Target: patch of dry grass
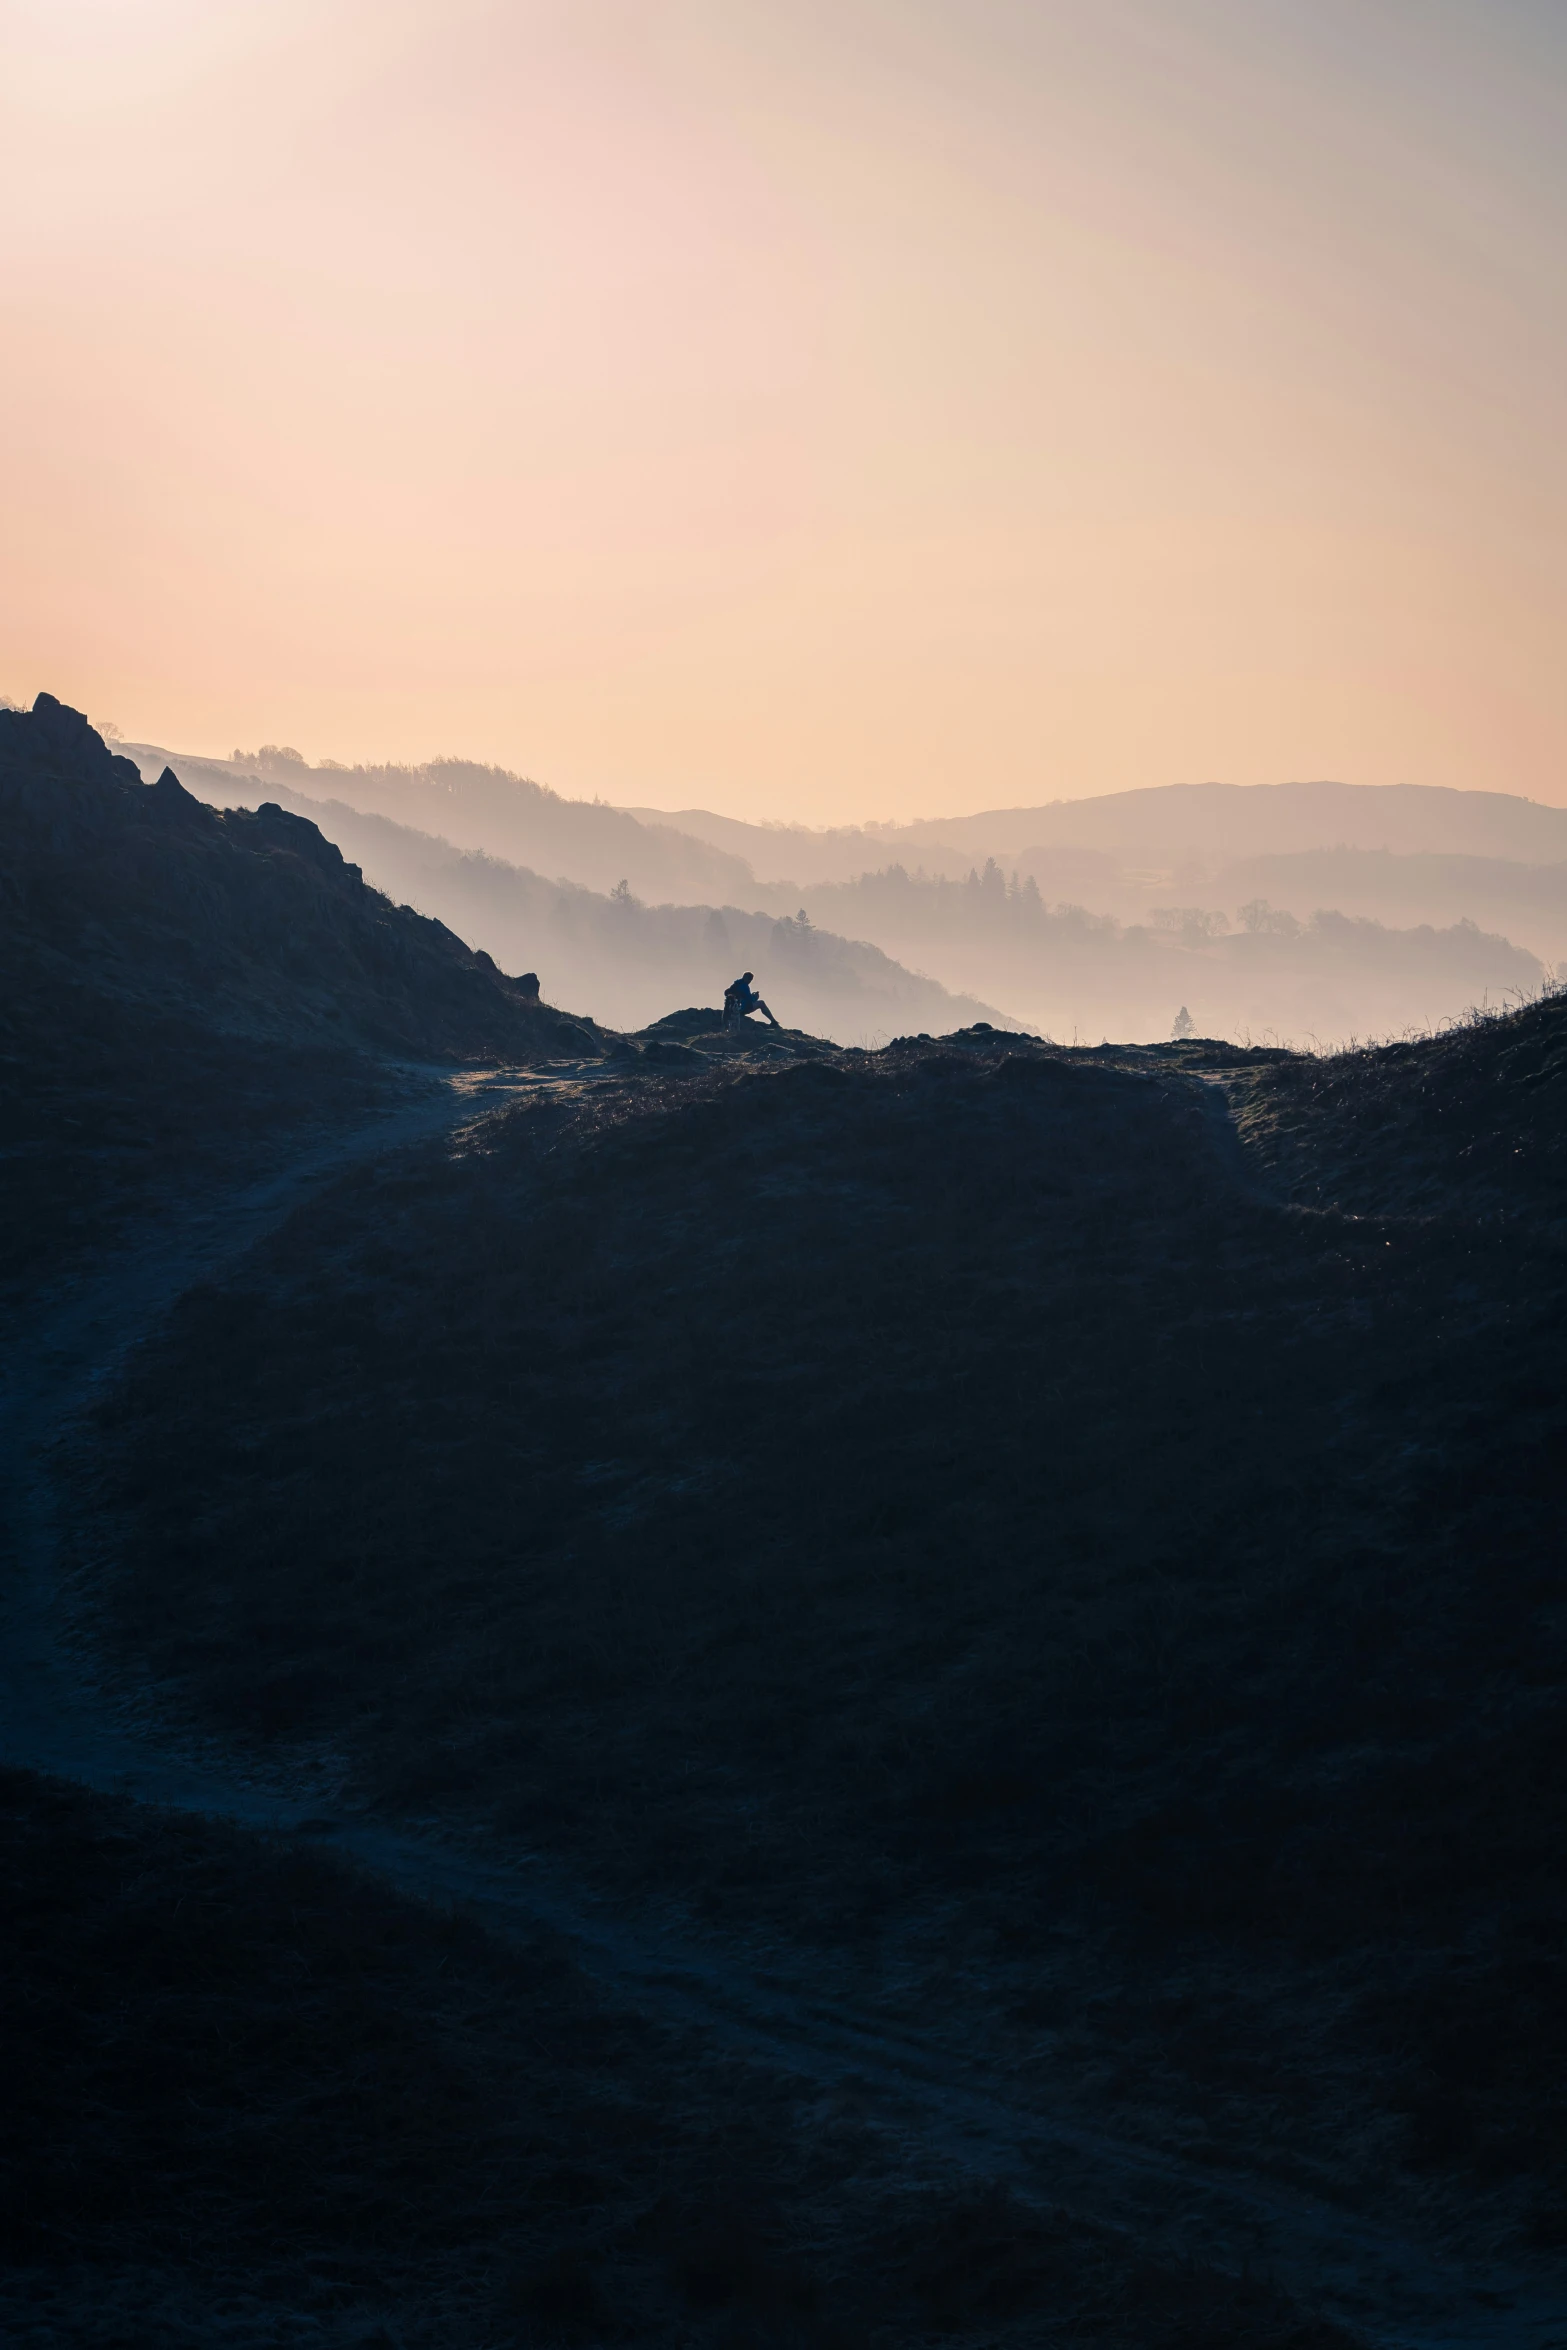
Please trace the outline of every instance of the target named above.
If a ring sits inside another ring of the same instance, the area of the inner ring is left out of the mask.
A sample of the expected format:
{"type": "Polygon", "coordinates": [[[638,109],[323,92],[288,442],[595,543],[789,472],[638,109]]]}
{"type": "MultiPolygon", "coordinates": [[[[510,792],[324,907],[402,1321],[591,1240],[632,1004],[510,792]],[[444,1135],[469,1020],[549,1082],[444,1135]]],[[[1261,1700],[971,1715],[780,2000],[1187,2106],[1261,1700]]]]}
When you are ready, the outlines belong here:
{"type": "Polygon", "coordinates": [[[1335,2339],[1266,2290],[1197,2270],[1166,2268],[1003,2196],[977,2197],[889,2176],[888,2152],[845,2115],[797,2109],[789,2091],[606,2010],[553,1941],[502,1950],[461,1919],[405,1904],[322,1857],[12,1773],[0,1774],[0,1867],[7,1918],[3,1978],[10,2033],[0,2084],[0,2327],[19,2350],[66,2341],[96,2350],[142,2341],[262,2350],[297,2343],[426,2350],[523,2350],[524,2344],[628,2342],[815,2350],[922,2340],[1173,2350],[1195,2339],[1236,2350],[1331,2350],[1335,2339]]]}

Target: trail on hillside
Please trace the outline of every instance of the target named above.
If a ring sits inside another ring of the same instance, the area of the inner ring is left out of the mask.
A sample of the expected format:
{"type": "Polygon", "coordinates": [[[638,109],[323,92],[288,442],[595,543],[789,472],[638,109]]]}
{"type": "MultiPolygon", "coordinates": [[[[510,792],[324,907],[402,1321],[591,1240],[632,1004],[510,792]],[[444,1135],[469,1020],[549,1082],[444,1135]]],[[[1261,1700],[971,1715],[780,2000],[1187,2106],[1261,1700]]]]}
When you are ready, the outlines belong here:
{"type": "MultiPolygon", "coordinates": [[[[561,1882],[555,1866],[520,1855],[503,1863],[371,1817],[321,1818],[320,1807],[211,1750],[192,1757],[119,1725],[52,1630],[59,1543],[50,1448],[111,1384],[131,1349],[155,1332],[188,1289],[241,1259],[315,1191],[346,1167],[458,1128],[508,1099],[591,1087],[593,1073],[411,1072],[412,1099],[377,1123],[311,1148],[280,1173],[139,1238],[106,1272],[53,1299],[13,1350],[0,1397],[0,1509],[11,1557],[0,1599],[0,1760],[268,1832],[316,1837],[412,1896],[460,1904],[500,1936],[544,1926],[569,1938],[586,1970],[615,2002],[783,2074],[853,2094],[865,2117],[909,2145],[912,2157],[1007,2181],[1016,2192],[1154,2247],[1232,2271],[1263,2268],[1313,2307],[1394,2350],[1567,2350],[1567,2292],[1549,2294],[1520,2274],[1466,2271],[1375,2223],[1257,2175],[1189,2161],[1094,2130],[1018,2098],[999,2071],[707,1948],[682,1947],[561,1882]]],[[[1260,1198],[1248,1172],[1220,1086],[1201,1087],[1221,1179],[1260,1198]]]]}

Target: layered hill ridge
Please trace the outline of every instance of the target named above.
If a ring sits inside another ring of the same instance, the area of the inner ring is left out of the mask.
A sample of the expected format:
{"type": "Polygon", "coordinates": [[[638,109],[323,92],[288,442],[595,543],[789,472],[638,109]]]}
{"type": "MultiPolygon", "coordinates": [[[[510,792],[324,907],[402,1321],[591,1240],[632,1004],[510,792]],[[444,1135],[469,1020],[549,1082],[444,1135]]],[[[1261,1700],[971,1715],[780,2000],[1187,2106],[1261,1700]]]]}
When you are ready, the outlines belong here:
{"type": "Polygon", "coordinates": [[[1239,928],[1222,907],[1190,903],[1147,908],[1130,924],[1069,901],[1049,904],[1033,875],[1008,875],[991,859],[962,882],[911,873],[898,864],[851,883],[802,890],[808,916],[825,926],[875,940],[887,953],[941,968],[949,981],[1012,1007],[1022,1019],[1055,1035],[1156,1040],[1169,1034],[1175,1007],[1185,1004],[1198,1034],[1334,1041],[1435,1028],[1482,1004],[1526,999],[1542,990],[1550,975],[1534,955],[1468,921],[1398,928],[1324,909],[1300,918],[1259,898],[1241,906],[1239,928]]]}
{"type": "MultiPolygon", "coordinates": [[[[586,875],[604,869],[595,850],[573,877],[552,879],[529,864],[457,843],[343,799],[322,799],[295,788],[285,767],[269,772],[265,782],[229,763],[183,762],[192,786],[219,808],[242,808],[270,789],[280,805],[321,825],[357,859],[376,884],[459,929],[501,959],[522,955],[537,962],[549,989],[586,1001],[614,1027],[637,1028],[689,998],[718,1002],[725,987],[741,968],[755,968],[787,1024],[847,1043],[874,1043],[902,1030],[952,1027],[981,1018],[1011,1026],[1006,1012],[979,993],[954,991],[894,958],[877,942],[797,921],[795,904],[764,911],[747,869],[736,865],[742,902],[648,903],[624,872],[612,889],[590,886],[586,875]]],[[[537,854],[573,854],[571,838],[537,838],[537,854]]],[[[418,809],[433,822],[448,812],[432,791],[418,809]]],[[[734,875],[696,871],[686,881],[733,881],[734,875]]],[[[557,801],[557,810],[577,805],[596,818],[617,812],[557,801]]],[[[139,750],[144,776],[160,755],[139,750]]],[[[341,778],[348,791],[365,771],[356,769],[341,778]]],[[[632,852],[624,860],[637,872],[648,866],[632,852]]],[[[329,779],[310,770],[314,788],[329,779]]]]}
{"type": "MultiPolygon", "coordinates": [[[[379,885],[450,924],[500,958],[536,958],[549,983],[621,1027],[639,1027],[674,1002],[712,999],[737,969],[754,967],[788,1021],[842,1042],[874,1045],[891,1033],[944,1029],[978,1017],[1070,1038],[1167,1037],[1182,1005],[1200,1033],[1329,1043],[1419,1032],[1539,990],[1567,945],[1567,863],[1528,862],[1566,838],[1564,813],[1494,794],[1331,785],[1173,787],[900,827],[749,826],[687,810],[723,871],[670,867],[671,830],[637,821],[653,815],[564,800],[498,771],[447,763],[438,769],[312,769],[288,753],[180,764],[187,784],[218,806],[251,806],[268,796],[323,825],[379,885]],[[1290,844],[1383,838],[1501,844],[1528,856],[1290,844]],[[385,812],[391,796],[437,830],[425,833],[385,812]],[[1259,843],[1285,844],[1266,855],[1238,855],[1259,843]]],[[[165,756],[144,746],[136,754],[149,781],[165,756]]]]}
{"type": "Polygon", "coordinates": [[[1001,1027],[1015,1024],[979,992],[955,992],[854,931],[734,905],[649,905],[626,890],[606,894],[569,882],[556,882],[492,856],[466,850],[339,803],[313,803],[283,793],[299,813],[314,805],[334,836],[348,845],[378,881],[485,942],[500,958],[521,947],[535,954],[552,985],[592,1004],[615,1027],[637,1028],[688,996],[719,1002],[724,988],[742,967],[764,972],[769,999],[787,1024],[847,1044],[877,1043],[901,1029],[947,1029],[982,1017],[1001,1027]]]}
{"type": "Polygon", "coordinates": [[[1074,847],[1142,863],[1287,854],[1336,846],[1393,852],[1493,857],[1533,864],[1567,861],[1567,811],[1504,793],[1415,785],[1360,785],[1323,780],[1264,785],[1178,784],[940,818],[825,829],[752,823],[696,808],[664,813],[637,807],[638,818],[677,826],[728,854],[745,858],[761,879],[828,881],[851,879],[893,856],[924,860],[933,871],[990,855],[1023,863],[1030,851],[1074,847]]]}
{"type": "Polygon", "coordinates": [[[550,878],[565,876],[589,888],[607,892],[623,882],[643,898],[689,902],[735,899],[754,879],[747,862],[652,814],[646,818],[602,802],[569,799],[523,775],[470,760],[443,759],[416,766],[389,764],[312,767],[296,754],[271,748],[225,760],[169,753],[156,745],[133,745],[144,771],[171,758],[202,795],[218,804],[246,804],[281,787],[307,801],[343,805],[447,842],[459,850],[482,851],[550,878]]]}

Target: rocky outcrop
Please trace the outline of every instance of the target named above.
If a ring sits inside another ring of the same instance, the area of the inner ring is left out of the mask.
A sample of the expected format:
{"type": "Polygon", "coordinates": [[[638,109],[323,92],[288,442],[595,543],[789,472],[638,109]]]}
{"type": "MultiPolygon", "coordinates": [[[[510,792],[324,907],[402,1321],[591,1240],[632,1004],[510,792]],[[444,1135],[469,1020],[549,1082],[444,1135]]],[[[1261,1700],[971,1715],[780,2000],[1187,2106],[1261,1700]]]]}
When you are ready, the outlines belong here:
{"type": "MultiPolygon", "coordinates": [[[[4,964],[12,985],[25,992],[65,984],[178,1013],[227,1032],[277,1039],[330,1040],[419,1058],[520,1060],[556,1052],[562,1016],[539,1003],[537,978],[511,979],[447,928],[371,889],[315,824],[272,803],[250,811],[218,811],[193,798],[168,767],[150,787],[130,760],[114,755],[83,716],[45,693],[30,712],[0,711],[0,902],[5,914],[4,964]]],[[[592,1023],[572,1023],[574,1052],[600,1049],[592,1023]]]]}

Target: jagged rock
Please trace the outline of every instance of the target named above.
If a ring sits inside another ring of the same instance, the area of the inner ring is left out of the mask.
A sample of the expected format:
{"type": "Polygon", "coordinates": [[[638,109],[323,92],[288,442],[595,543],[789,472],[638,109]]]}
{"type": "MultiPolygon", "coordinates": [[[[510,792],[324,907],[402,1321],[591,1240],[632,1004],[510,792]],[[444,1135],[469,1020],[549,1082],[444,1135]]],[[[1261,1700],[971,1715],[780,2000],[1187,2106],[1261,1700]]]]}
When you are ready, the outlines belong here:
{"type": "Polygon", "coordinates": [[[688,1036],[721,1032],[723,1020],[722,1010],[715,1008],[689,1007],[665,1015],[647,1025],[640,1033],[644,1036],[688,1036]]]}
{"type": "Polygon", "coordinates": [[[698,1070],[709,1065],[704,1056],[671,1039],[657,1037],[644,1046],[642,1058],[658,1067],[698,1070]]]}
{"type": "Polygon", "coordinates": [[[281,1039],[323,1036],[422,1058],[523,1060],[547,1051],[587,1055],[599,1048],[590,1023],[569,1024],[539,1003],[537,975],[513,983],[442,924],[386,900],[311,822],[269,801],[256,810],[219,811],[192,797],[169,767],[148,787],[131,761],[112,753],[82,714],[44,693],[30,712],[0,711],[0,872],[8,910],[8,994],[25,995],[57,972],[112,996],[196,1018],[205,1028],[281,1039]]]}

